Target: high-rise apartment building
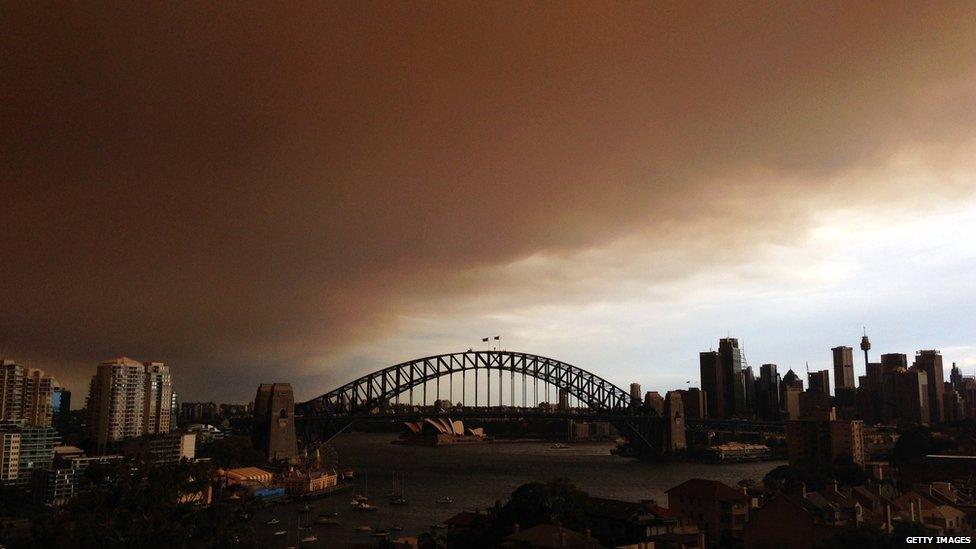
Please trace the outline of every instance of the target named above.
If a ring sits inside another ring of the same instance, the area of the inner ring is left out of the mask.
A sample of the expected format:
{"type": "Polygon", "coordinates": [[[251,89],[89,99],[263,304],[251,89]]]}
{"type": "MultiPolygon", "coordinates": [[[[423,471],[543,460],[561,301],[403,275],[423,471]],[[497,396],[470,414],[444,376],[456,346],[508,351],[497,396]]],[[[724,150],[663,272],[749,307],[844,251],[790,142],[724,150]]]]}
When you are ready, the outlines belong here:
{"type": "Polygon", "coordinates": [[[854,463],[863,466],[866,458],[861,421],[838,421],[834,410],[829,409],[799,420],[792,420],[787,423],[787,442],[790,465],[794,465],[801,461],[817,465],[830,465],[843,456],[851,458],[854,463]]]}
{"type": "Polygon", "coordinates": [[[172,386],[168,367],[158,362],[143,363],[126,357],[121,357],[100,363],[91,383],[88,401],[89,427],[90,437],[96,451],[101,452],[116,442],[146,434],[166,433],[170,428],[172,397],[172,386]]]}
{"type": "Polygon", "coordinates": [[[52,425],[61,431],[66,428],[70,421],[71,391],[61,387],[55,387],[52,396],[52,425]]]}
{"type": "Polygon", "coordinates": [[[54,387],[56,382],[39,369],[29,368],[10,360],[2,360],[0,364],[0,421],[22,421],[29,425],[36,426],[50,426],[52,422],[52,400],[54,387]]]}
{"type": "Polygon", "coordinates": [[[147,362],[144,364],[145,370],[145,389],[143,420],[143,434],[151,434],[168,433],[170,429],[172,402],[172,386],[169,369],[166,365],[160,362],[147,362]]]}
{"type": "Polygon", "coordinates": [[[913,368],[924,371],[927,376],[927,382],[929,413],[929,419],[931,423],[942,423],[945,419],[944,394],[945,388],[942,356],[938,350],[921,350],[916,353],[913,368]]]}
{"type": "Polygon", "coordinates": [[[60,442],[60,437],[55,429],[49,426],[34,426],[22,420],[18,421],[0,423],[0,481],[9,484],[24,486],[28,485],[31,481],[32,474],[37,470],[50,467],[54,457],[54,449],[60,442]]]}

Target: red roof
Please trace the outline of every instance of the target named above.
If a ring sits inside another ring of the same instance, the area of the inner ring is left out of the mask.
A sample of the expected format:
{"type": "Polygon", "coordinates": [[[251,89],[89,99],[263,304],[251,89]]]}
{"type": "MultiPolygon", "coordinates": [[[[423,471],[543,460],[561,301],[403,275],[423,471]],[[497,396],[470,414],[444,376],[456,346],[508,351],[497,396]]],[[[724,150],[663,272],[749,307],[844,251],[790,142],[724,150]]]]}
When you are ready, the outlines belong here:
{"type": "Polygon", "coordinates": [[[680,518],[680,515],[672,511],[668,508],[663,507],[655,505],[651,505],[650,509],[654,515],[660,518],[680,518]]]}
{"type": "Polygon", "coordinates": [[[719,501],[738,500],[744,500],[748,499],[745,494],[722,483],[717,481],[696,478],[687,481],[666,491],[670,495],[678,495],[699,498],[699,499],[719,501]]]}

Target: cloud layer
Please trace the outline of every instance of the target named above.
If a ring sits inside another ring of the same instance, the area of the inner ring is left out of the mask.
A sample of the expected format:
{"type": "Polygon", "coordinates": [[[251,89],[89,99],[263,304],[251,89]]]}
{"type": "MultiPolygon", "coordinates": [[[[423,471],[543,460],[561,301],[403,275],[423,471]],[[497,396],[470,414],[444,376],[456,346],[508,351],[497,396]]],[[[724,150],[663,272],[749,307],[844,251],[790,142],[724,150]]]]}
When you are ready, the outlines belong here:
{"type": "MultiPolygon", "coordinates": [[[[649,302],[676,308],[688,303],[689,281],[740,268],[774,248],[802,250],[826,213],[859,217],[891,211],[891,222],[965,202],[976,188],[968,158],[976,157],[976,36],[971,31],[973,5],[946,3],[925,12],[912,3],[878,6],[837,3],[763,10],[754,7],[620,4],[397,6],[355,3],[324,6],[137,6],[10,9],[2,37],[7,66],[2,105],[4,228],[0,235],[0,296],[4,319],[0,340],[9,354],[33,359],[80,388],[96,360],[123,353],[173,363],[185,398],[245,399],[262,380],[305,380],[300,396],[309,396],[415,349],[424,354],[467,347],[455,328],[493,323],[522,334],[525,351],[548,345],[542,334],[557,329],[595,352],[612,344],[595,311],[606,302],[640,311],[649,302]],[[557,323],[546,311],[593,320],[591,325],[557,323]],[[416,333],[422,344],[403,343],[416,333]]],[[[726,311],[684,311],[692,320],[671,327],[689,336],[697,315],[729,316],[726,311]]],[[[725,288],[724,296],[753,292],[752,272],[725,288]]],[[[624,365],[649,350],[618,356],[624,365]]],[[[695,334],[710,341],[722,334],[695,334]]]]}

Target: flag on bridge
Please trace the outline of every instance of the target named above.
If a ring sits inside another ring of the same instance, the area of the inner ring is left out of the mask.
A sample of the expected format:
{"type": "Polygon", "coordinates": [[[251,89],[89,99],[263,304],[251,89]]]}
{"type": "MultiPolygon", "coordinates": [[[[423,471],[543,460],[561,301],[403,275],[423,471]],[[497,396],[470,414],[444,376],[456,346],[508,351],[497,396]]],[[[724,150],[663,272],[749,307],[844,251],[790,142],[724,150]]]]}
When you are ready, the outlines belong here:
{"type": "Polygon", "coordinates": [[[495,335],[493,339],[497,341],[500,340],[500,336],[495,335]]]}
{"type": "Polygon", "coordinates": [[[488,342],[490,338],[486,337],[481,340],[484,342],[488,342]]]}

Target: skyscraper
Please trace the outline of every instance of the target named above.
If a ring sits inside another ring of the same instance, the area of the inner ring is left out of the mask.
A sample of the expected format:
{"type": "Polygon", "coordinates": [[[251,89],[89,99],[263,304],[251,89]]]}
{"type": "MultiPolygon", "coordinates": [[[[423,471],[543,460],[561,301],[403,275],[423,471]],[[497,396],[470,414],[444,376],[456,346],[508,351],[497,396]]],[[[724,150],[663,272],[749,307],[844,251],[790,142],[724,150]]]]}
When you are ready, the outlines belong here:
{"type": "Polygon", "coordinates": [[[780,389],[780,377],[777,372],[777,364],[763,364],[760,368],[760,375],[757,387],[756,396],[757,411],[760,419],[771,421],[779,420],[781,416],[780,389]]]}
{"type": "Polygon", "coordinates": [[[144,362],[145,373],[144,390],[143,434],[153,434],[166,433],[170,431],[172,400],[172,386],[169,368],[161,362],[144,362]]]}
{"type": "Polygon", "coordinates": [[[833,367],[835,382],[835,395],[843,406],[853,406],[853,392],[855,388],[855,380],[852,348],[847,346],[839,346],[832,348],[833,358],[833,367]]]}
{"type": "Polygon", "coordinates": [[[742,367],[743,359],[738,340],[734,338],[721,338],[719,345],[719,353],[723,377],[725,384],[725,418],[740,417],[745,413],[745,391],[742,379],[742,367]]]}
{"type": "Polygon", "coordinates": [[[929,407],[929,418],[931,423],[942,423],[944,419],[944,380],[943,363],[941,353],[937,350],[921,350],[916,353],[915,361],[913,367],[925,371],[927,378],[928,401],[929,407]]]}
{"type": "Polygon", "coordinates": [[[820,393],[829,397],[830,393],[829,372],[828,370],[820,370],[822,371],[810,372],[808,374],[808,391],[818,393],[820,393]]]}
{"type": "Polygon", "coordinates": [[[102,452],[112,443],[128,438],[139,437],[143,432],[145,408],[145,368],[142,363],[126,357],[120,357],[100,363],[91,381],[87,406],[89,415],[88,426],[95,451],[102,452]]]}
{"type": "Polygon", "coordinates": [[[0,364],[0,421],[22,421],[31,426],[46,427],[52,425],[52,398],[55,381],[39,369],[29,368],[9,360],[2,360],[0,364]]]}
{"type": "Polygon", "coordinates": [[[705,408],[708,418],[715,419],[725,418],[725,384],[720,357],[716,351],[700,352],[700,367],[701,389],[704,393],[706,403],[705,408]]]}
{"type": "Polygon", "coordinates": [[[69,423],[70,418],[71,392],[65,388],[59,387],[55,387],[52,396],[52,425],[63,432],[69,423]]]}

